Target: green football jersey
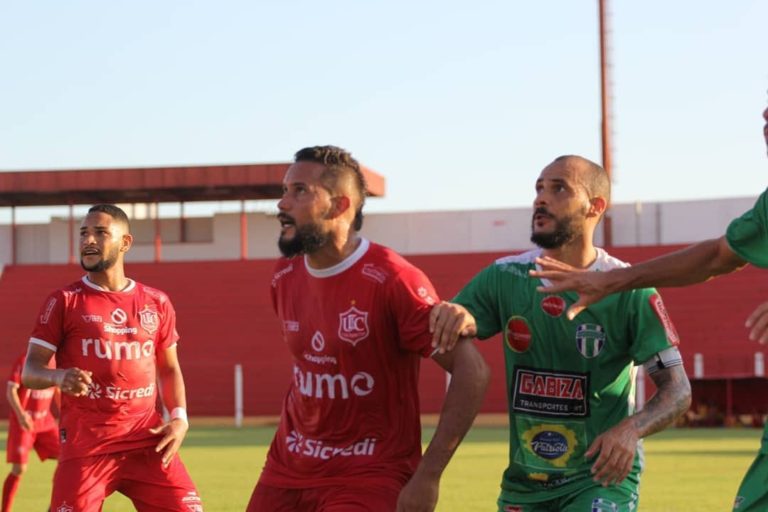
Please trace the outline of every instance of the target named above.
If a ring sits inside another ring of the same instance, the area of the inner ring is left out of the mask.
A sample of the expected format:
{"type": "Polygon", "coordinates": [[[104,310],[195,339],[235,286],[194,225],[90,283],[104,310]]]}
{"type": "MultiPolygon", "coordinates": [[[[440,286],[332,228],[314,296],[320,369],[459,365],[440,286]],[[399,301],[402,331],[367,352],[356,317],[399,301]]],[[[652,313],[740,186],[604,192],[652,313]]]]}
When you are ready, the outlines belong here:
{"type": "Polygon", "coordinates": [[[733,251],[746,261],[756,266],[764,268],[768,267],[768,188],[758,198],[753,208],[731,222],[727,229],[726,238],[733,251]]]}
{"type": "MultiPolygon", "coordinates": [[[[480,340],[503,332],[510,431],[509,465],[503,474],[502,492],[512,493],[516,502],[531,503],[550,500],[593,484],[590,473],[592,461],[583,455],[595,438],[634,412],[635,365],[646,362],[659,352],[678,343],[677,335],[658,293],[653,289],[635,290],[612,295],[585,310],[572,321],[566,319],[565,310],[578,299],[574,293],[551,295],[536,291],[542,280],[528,276],[541,249],[500,259],[482,271],[459,292],[454,301],[466,307],[475,316],[480,340]]],[[[626,265],[598,248],[598,258],[590,270],[605,271],[626,265]]],[[[639,443],[633,472],[625,482],[629,485],[637,484],[642,464],[642,447],[639,443]]]]}

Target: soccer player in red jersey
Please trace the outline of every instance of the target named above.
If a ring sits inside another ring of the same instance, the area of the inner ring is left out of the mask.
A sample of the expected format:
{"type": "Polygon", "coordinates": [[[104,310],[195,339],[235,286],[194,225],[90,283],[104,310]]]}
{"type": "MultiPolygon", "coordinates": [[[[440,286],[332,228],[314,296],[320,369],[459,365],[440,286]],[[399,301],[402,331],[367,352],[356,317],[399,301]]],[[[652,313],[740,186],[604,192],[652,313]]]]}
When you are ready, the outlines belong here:
{"type": "Polygon", "coordinates": [[[132,243],[128,219],[121,209],[113,205],[97,205],[90,208],[80,228],[81,265],[88,272],[82,279],[51,294],[43,305],[30,339],[22,383],[33,390],[57,386],[62,392],[60,431],[61,455],[54,477],[51,508],[71,512],[99,512],[106,497],[117,491],[129,497],[138,511],[172,511],[199,512],[203,510],[196,488],[177,454],[188,428],[184,382],[177,355],[178,336],[174,309],[166,294],[125,277],[124,258],[132,243]],[[169,422],[164,422],[156,407],[158,392],[162,393],[162,402],[171,413],[169,422]],[[56,370],[46,367],[55,356],[56,370]]]}
{"type": "Polygon", "coordinates": [[[294,359],[291,382],[283,407],[280,423],[247,510],[275,512],[303,511],[352,512],[432,511],[437,503],[440,476],[478,411],[489,377],[488,367],[470,340],[462,339],[452,353],[434,353],[428,326],[431,307],[440,300],[426,275],[394,252],[360,236],[366,185],[358,163],[345,151],[332,145],[299,150],[283,181],[283,195],[278,205],[281,230],[278,246],[285,257],[278,261],[271,286],[274,307],[282,324],[283,338],[294,359]],[[452,375],[437,429],[422,458],[418,390],[420,358],[430,357],[452,375]]]}
{"type": "Polygon", "coordinates": [[[6,454],[8,463],[12,464],[12,468],[3,485],[1,512],[10,512],[22,476],[26,470],[30,451],[34,449],[42,461],[49,459],[57,459],[60,451],[57,422],[50,409],[56,394],[55,388],[32,390],[21,385],[21,375],[26,355],[22,354],[14,364],[7,386],[7,398],[11,409],[6,454]]]}

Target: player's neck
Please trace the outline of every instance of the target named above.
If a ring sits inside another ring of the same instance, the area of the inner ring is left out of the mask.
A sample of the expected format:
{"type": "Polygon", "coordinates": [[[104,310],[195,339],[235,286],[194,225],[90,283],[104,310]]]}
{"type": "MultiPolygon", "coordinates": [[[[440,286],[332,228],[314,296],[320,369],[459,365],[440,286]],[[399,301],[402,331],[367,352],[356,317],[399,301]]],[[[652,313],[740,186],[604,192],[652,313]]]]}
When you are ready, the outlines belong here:
{"type": "Polygon", "coordinates": [[[310,254],[306,255],[309,266],[314,269],[323,269],[335,266],[343,261],[353,253],[358,247],[362,239],[358,235],[355,231],[347,236],[331,241],[320,249],[310,254]]]}
{"type": "Polygon", "coordinates": [[[543,249],[543,255],[556,259],[574,267],[584,269],[592,265],[597,260],[597,250],[592,243],[570,243],[554,249],[543,249]]]}
{"type": "Polygon", "coordinates": [[[123,268],[119,268],[116,266],[105,271],[99,272],[88,272],[87,277],[89,281],[105,290],[115,292],[123,290],[129,286],[131,281],[125,276],[123,268]]]}

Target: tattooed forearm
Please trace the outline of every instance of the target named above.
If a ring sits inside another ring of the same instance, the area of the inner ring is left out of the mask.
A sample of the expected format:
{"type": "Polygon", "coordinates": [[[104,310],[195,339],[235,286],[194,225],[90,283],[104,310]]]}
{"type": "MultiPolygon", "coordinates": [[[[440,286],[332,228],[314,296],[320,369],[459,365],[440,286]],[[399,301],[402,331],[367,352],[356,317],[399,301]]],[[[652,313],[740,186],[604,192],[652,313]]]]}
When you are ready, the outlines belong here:
{"type": "Polygon", "coordinates": [[[657,392],[646,404],[643,410],[632,416],[633,423],[640,437],[645,437],[664,429],[689,408],[691,403],[691,390],[689,381],[682,365],[660,370],[650,375],[657,388],[657,392]]]}

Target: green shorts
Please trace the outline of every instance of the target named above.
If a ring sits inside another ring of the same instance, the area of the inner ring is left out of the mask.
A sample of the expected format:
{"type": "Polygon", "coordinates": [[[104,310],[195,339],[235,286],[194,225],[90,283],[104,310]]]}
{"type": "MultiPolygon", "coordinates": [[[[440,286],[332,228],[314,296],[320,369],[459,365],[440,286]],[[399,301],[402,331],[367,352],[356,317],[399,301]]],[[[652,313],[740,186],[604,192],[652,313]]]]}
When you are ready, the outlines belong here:
{"type": "Polygon", "coordinates": [[[733,507],[733,512],[762,512],[768,510],[768,455],[761,449],[743,479],[736,496],[733,507]]]}
{"type": "Polygon", "coordinates": [[[502,493],[497,503],[499,512],[634,512],[638,510],[638,500],[637,487],[627,485],[603,487],[596,484],[581,489],[571,494],[540,503],[515,503],[502,493]]]}

